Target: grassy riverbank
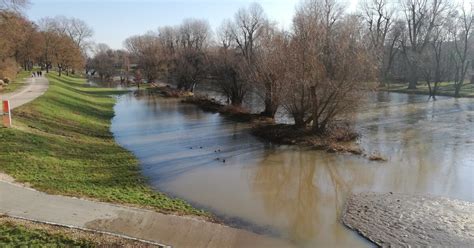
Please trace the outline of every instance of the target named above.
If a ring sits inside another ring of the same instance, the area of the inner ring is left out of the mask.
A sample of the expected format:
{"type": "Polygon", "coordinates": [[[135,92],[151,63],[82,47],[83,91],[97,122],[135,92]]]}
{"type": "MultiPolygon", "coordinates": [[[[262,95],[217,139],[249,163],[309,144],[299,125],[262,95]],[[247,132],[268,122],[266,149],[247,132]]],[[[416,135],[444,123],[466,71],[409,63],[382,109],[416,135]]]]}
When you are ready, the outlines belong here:
{"type": "MultiPolygon", "coordinates": [[[[419,84],[416,89],[407,89],[408,84],[392,83],[379,89],[391,92],[403,93],[414,94],[429,95],[429,88],[427,84],[419,84]]],[[[437,94],[439,96],[449,96],[454,97],[454,84],[451,82],[444,82],[439,84],[439,88],[437,94]]],[[[466,84],[461,88],[460,95],[462,97],[469,97],[474,98],[474,84],[466,84]]],[[[434,87],[433,85],[432,83],[432,87],[434,87]]]]}
{"type": "Polygon", "coordinates": [[[38,99],[13,111],[13,123],[15,128],[10,129],[0,128],[0,138],[2,145],[0,152],[0,171],[13,176],[17,181],[29,184],[33,188],[50,193],[91,198],[102,201],[134,205],[152,208],[161,212],[196,215],[208,215],[204,212],[196,209],[182,200],[174,199],[153,190],[149,187],[140,173],[137,159],[129,152],[116,144],[110,131],[110,121],[114,114],[113,109],[114,99],[108,95],[122,93],[113,89],[86,87],[84,79],[63,76],[63,78],[51,73],[48,77],[50,84],[48,91],[38,99]]]}

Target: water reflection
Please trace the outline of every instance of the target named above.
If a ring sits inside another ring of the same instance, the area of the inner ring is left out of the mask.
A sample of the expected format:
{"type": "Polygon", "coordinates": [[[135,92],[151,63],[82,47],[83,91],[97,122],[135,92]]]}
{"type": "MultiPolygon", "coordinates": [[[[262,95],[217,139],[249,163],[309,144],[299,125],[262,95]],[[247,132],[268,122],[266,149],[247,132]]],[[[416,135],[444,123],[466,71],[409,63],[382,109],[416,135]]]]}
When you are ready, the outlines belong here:
{"type": "Polygon", "coordinates": [[[370,162],[363,158],[351,155],[340,155],[288,147],[274,147],[261,142],[248,133],[248,126],[226,120],[217,114],[205,113],[191,105],[182,104],[173,99],[162,99],[148,94],[122,96],[115,107],[116,115],[113,121],[112,129],[119,143],[136,154],[142,164],[143,173],[148,176],[155,187],[209,209],[241,226],[261,232],[268,232],[288,238],[301,247],[326,246],[335,247],[363,247],[371,245],[340,224],[340,216],[346,196],[352,192],[368,191],[416,193],[438,195],[473,201],[474,150],[474,99],[461,99],[439,98],[437,102],[428,101],[425,96],[380,93],[372,95],[357,117],[357,127],[363,134],[359,142],[367,152],[377,151],[390,159],[387,163],[370,162]]]}

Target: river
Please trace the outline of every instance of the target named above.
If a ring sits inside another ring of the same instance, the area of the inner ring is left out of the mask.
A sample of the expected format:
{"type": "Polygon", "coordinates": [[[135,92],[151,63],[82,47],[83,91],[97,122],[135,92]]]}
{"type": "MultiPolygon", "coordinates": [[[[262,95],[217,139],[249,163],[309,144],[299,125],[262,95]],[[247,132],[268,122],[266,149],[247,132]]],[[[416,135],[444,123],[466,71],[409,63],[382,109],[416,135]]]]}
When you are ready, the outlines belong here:
{"type": "Polygon", "coordinates": [[[231,225],[292,240],[299,247],[366,247],[372,244],[341,224],[340,218],[346,196],[352,192],[368,191],[425,194],[442,196],[474,202],[474,99],[457,99],[440,97],[437,101],[428,101],[427,96],[379,92],[370,95],[357,116],[357,128],[362,135],[358,142],[367,153],[378,153],[387,158],[388,162],[373,162],[357,155],[335,154],[285,146],[276,146],[262,142],[249,134],[247,125],[230,121],[217,114],[203,112],[195,106],[180,103],[177,99],[165,99],[147,94],[137,96],[130,94],[119,97],[115,110],[116,115],[112,122],[112,130],[119,144],[131,151],[140,159],[143,173],[156,189],[186,200],[197,206],[211,211],[231,225]]]}

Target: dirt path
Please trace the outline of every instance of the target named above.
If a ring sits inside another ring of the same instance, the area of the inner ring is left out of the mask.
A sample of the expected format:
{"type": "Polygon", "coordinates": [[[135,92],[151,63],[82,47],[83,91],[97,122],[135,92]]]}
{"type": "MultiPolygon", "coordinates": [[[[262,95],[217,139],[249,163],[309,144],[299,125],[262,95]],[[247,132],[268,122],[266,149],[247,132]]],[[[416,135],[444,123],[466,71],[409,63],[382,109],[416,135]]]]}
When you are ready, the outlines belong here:
{"type": "Polygon", "coordinates": [[[69,197],[50,195],[4,181],[0,181],[0,213],[13,217],[18,217],[31,220],[99,231],[118,234],[176,247],[291,247],[291,244],[282,240],[255,234],[250,232],[200,220],[193,218],[162,214],[147,210],[97,202],[69,197]]]}
{"type": "Polygon", "coordinates": [[[44,77],[37,77],[31,78],[31,77],[26,79],[26,86],[22,87],[17,91],[6,94],[0,94],[0,100],[10,100],[11,109],[13,109],[34,100],[35,99],[45,93],[49,85],[49,81],[44,77]]]}
{"type": "Polygon", "coordinates": [[[471,247],[474,243],[474,203],[438,197],[430,197],[388,193],[389,194],[364,193],[352,196],[348,201],[343,217],[344,223],[375,243],[383,247],[471,247]]]}

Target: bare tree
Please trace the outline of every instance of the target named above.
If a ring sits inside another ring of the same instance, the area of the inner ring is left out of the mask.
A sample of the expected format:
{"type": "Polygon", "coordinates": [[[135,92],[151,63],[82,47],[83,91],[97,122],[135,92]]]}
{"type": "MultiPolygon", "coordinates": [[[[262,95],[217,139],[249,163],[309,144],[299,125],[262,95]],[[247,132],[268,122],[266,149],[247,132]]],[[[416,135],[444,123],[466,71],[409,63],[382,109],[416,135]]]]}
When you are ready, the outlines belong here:
{"type": "Polygon", "coordinates": [[[428,47],[424,53],[423,56],[424,59],[421,67],[429,90],[429,96],[435,100],[438,93],[439,86],[441,82],[448,79],[448,75],[450,70],[450,65],[448,48],[449,35],[447,26],[444,22],[442,25],[436,26],[433,30],[433,34],[428,47]]]}
{"type": "Polygon", "coordinates": [[[280,104],[280,95],[275,93],[279,87],[280,78],[276,78],[273,69],[276,69],[276,64],[271,62],[277,62],[271,53],[270,43],[272,43],[272,38],[275,28],[269,22],[261,6],[255,3],[246,8],[242,8],[236,14],[234,18],[234,22],[226,25],[229,34],[233,39],[235,43],[235,47],[240,53],[243,59],[239,65],[240,83],[242,89],[247,89],[251,86],[255,88],[258,94],[264,99],[265,109],[262,113],[262,115],[273,118],[280,104]],[[266,40],[262,39],[266,34],[266,40]]]}
{"type": "Polygon", "coordinates": [[[217,32],[217,39],[218,47],[214,52],[212,58],[212,70],[215,77],[216,84],[220,90],[227,98],[227,102],[235,106],[241,106],[246,95],[250,92],[251,88],[247,80],[244,80],[242,73],[243,73],[242,63],[245,59],[243,55],[238,48],[234,37],[233,23],[230,21],[224,21],[219,28],[217,32]]]}
{"type": "Polygon", "coordinates": [[[156,81],[162,73],[163,69],[166,64],[166,58],[162,57],[161,56],[163,48],[160,42],[156,33],[150,32],[144,35],[129,37],[124,43],[125,46],[129,52],[137,58],[138,62],[138,66],[141,70],[146,79],[150,83],[156,81]]]}
{"type": "Polygon", "coordinates": [[[275,115],[282,102],[283,96],[288,89],[285,76],[288,70],[287,63],[287,57],[290,47],[290,36],[286,32],[281,31],[270,25],[265,25],[262,29],[261,39],[259,42],[259,46],[256,50],[255,62],[254,62],[251,75],[252,81],[256,82],[257,92],[263,94],[265,108],[261,115],[267,117],[274,118],[275,115]]]}
{"type": "Polygon", "coordinates": [[[209,64],[207,54],[207,48],[209,43],[210,33],[210,27],[207,21],[203,20],[186,19],[179,28],[178,35],[178,46],[176,58],[176,73],[178,81],[178,88],[192,91],[193,92],[197,84],[201,82],[206,77],[209,64]]]}
{"type": "Polygon", "coordinates": [[[360,100],[360,96],[362,89],[360,82],[370,79],[374,67],[371,62],[373,60],[363,37],[362,22],[355,16],[343,16],[343,8],[334,1],[330,0],[315,0],[305,2],[298,11],[294,20],[294,33],[292,41],[288,78],[292,89],[286,97],[285,107],[294,118],[296,126],[305,127],[310,124],[313,131],[317,133],[324,133],[336,117],[343,115],[355,107],[360,100]]]}
{"type": "Polygon", "coordinates": [[[161,56],[165,58],[166,62],[165,67],[165,71],[164,71],[166,79],[169,84],[174,83],[175,68],[176,62],[176,55],[178,44],[179,39],[178,38],[178,27],[166,26],[158,28],[158,37],[162,47],[163,48],[161,56]]]}
{"type": "Polygon", "coordinates": [[[454,97],[460,97],[460,91],[464,84],[464,81],[471,61],[467,57],[472,54],[472,50],[473,46],[471,37],[472,33],[472,28],[474,20],[472,9],[473,6],[471,4],[471,9],[466,12],[466,8],[460,7],[460,13],[455,18],[455,23],[451,29],[451,33],[454,41],[454,51],[455,72],[454,84],[455,88],[454,97]]]}
{"type": "Polygon", "coordinates": [[[101,80],[111,80],[115,73],[115,64],[116,60],[114,51],[110,49],[108,45],[101,43],[96,45],[95,52],[91,62],[92,67],[99,76],[101,80]]]}
{"type": "Polygon", "coordinates": [[[28,0],[0,0],[0,11],[13,11],[17,12],[26,7],[30,4],[30,1],[28,0]]]}
{"type": "Polygon", "coordinates": [[[396,57],[400,52],[401,49],[399,48],[400,44],[400,40],[404,32],[405,28],[405,22],[398,20],[394,22],[387,36],[386,40],[386,44],[383,51],[384,55],[383,56],[384,60],[382,64],[382,78],[385,84],[392,80],[393,80],[393,76],[391,72],[394,61],[396,57]]]}
{"type": "Polygon", "coordinates": [[[262,7],[259,4],[255,3],[246,8],[239,9],[235,16],[234,21],[233,28],[231,29],[234,40],[235,39],[237,46],[241,51],[243,55],[247,62],[251,64],[253,60],[254,52],[256,41],[260,35],[260,30],[267,21],[262,7]]]}
{"type": "Polygon", "coordinates": [[[66,36],[75,43],[75,46],[80,48],[82,60],[84,60],[87,56],[87,51],[90,47],[89,39],[93,36],[93,31],[84,21],[74,18],[67,18],[63,16],[57,16],[53,18],[49,17],[43,18],[39,21],[39,25],[40,29],[45,35],[45,63],[49,65],[45,66],[48,71],[51,66],[50,62],[51,44],[51,38],[55,38],[53,36],[57,34],[66,36]]]}
{"type": "Polygon", "coordinates": [[[127,83],[127,85],[130,81],[131,71],[132,73],[131,66],[131,60],[130,55],[127,51],[121,50],[116,50],[115,53],[115,64],[118,66],[120,79],[121,84],[127,83]]]}
{"type": "Polygon", "coordinates": [[[89,39],[92,38],[93,34],[93,29],[89,26],[83,21],[79,19],[75,18],[70,18],[72,19],[67,19],[66,25],[67,27],[65,31],[70,38],[76,43],[76,45],[80,47],[84,54],[85,53],[86,53],[90,45],[89,39]]]}
{"type": "Polygon", "coordinates": [[[421,55],[428,44],[432,34],[433,29],[437,26],[442,14],[447,10],[447,5],[445,0],[401,0],[401,4],[407,28],[402,40],[402,46],[404,55],[406,60],[409,65],[409,89],[416,89],[418,81],[421,55]]]}
{"type": "Polygon", "coordinates": [[[227,20],[223,22],[218,31],[218,40],[219,48],[214,60],[214,70],[217,76],[217,83],[222,91],[227,97],[229,102],[235,106],[240,106],[243,102],[245,97],[255,85],[251,83],[258,79],[262,79],[262,74],[256,73],[256,52],[258,43],[261,36],[263,27],[268,24],[268,22],[261,6],[257,4],[253,4],[246,8],[241,8],[235,15],[233,21],[227,20]]]}
{"type": "MultiPolygon", "coordinates": [[[[378,66],[380,70],[378,78],[381,83],[386,82],[386,77],[385,73],[388,66],[383,63],[390,62],[393,51],[387,53],[385,50],[387,46],[392,50],[397,37],[392,37],[391,41],[389,38],[391,30],[392,30],[394,10],[389,4],[388,0],[365,0],[362,4],[362,13],[368,29],[368,34],[372,47],[371,51],[373,52],[375,57],[377,58],[378,66]]],[[[398,33],[392,33],[396,35],[398,33]]]]}

